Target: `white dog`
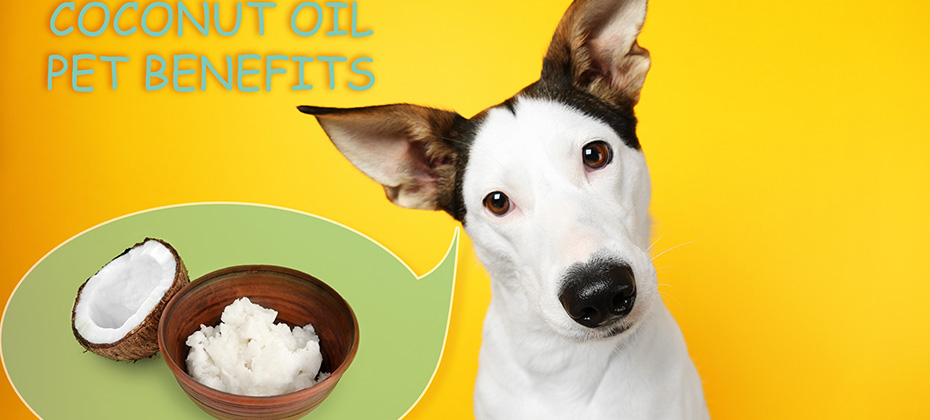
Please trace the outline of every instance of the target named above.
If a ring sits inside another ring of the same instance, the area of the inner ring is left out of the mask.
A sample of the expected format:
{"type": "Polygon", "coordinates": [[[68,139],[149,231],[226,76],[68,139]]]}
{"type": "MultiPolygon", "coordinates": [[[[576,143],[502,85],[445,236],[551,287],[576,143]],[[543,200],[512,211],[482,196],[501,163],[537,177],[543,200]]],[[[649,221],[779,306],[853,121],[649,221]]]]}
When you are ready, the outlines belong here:
{"type": "Polygon", "coordinates": [[[383,185],[389,199],[402,207],[443,210],[462,222],[492,280],[492,297],[485,323],[475,395],[475,415],[481,419],[698,419],[709,418],[700,381],[677,324],[659,298],[655,270],[648,252],[650,183],[644,156],[635,132],[634,108],[650,64],[649,53],[636,42],[645,17],[646,0],[579,0],[571,5],[559,24],[543,62],[541,78],[511,98],[468,119],[452,112],[405,104],[345,109],[300,106],[300,111],[315,115],[338,149],[359,169],[383,185]]]}

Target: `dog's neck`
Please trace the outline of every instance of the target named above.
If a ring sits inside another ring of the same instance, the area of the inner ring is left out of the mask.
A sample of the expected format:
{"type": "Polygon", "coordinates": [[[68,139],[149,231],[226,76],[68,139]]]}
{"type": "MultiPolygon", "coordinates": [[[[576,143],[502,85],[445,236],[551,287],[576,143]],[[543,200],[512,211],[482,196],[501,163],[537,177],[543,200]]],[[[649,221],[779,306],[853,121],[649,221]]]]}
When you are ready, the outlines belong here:
{"type": "Polygon", "coordinates": [[[502,282],[492,279],[492,296],[485,328],[485,339],[491,341],[498,349],[514,357],[512,362],[527,374],[556,377],[564,375],[578,375],[588,371],[601,373],[615,357],[636,357],[631,354],[644,350],[647,354],[660,331],[669,327],[663,324],[671,323],[671,328],[678,329],[662,302],[654,302],[642,322],[632,330],[625,332],[623,336],[599,340],[577,341],[560,336],[533,314],[522,294],[506,289],[502,282]]]}
{"type": "Polygon", "coordinates": [[[502,405],[511,404],[522,408],[505,411],[506,415],[494,414],[490,418],[607,418],[604,409],[615,409],[630,414],[631,418],[691,418],[695,414],[706,413],[699,387],[683,386],[699,382],[678,325],[661,301],[654,302],[641,323],[621,336],[603,340],[575,341],[560,336],[530,313],[524,296],[506,288],[502,279],[492,277],[492,298],[485,321],[476,399],[476,414],[502,410],[502,405]],[[532,407],[547,407],[546,400],[561,401],[557,406],[566,412],[534,412],[532,407]],[[685,403],[674,408],[674,413],[668,412],[668,395],[676,395],[685,403]],[[690,394],[696,388],[697,394],[690,394]]]}

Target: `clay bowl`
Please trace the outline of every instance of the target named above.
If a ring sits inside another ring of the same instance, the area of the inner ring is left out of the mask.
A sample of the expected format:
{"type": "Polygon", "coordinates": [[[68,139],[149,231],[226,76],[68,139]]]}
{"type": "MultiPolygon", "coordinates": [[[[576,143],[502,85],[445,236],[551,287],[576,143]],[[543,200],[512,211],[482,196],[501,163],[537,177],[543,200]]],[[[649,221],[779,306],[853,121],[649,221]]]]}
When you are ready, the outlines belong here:
{"type": "Polygon", "coordinates": [[[305,273],[281,267],[261,265],[251,265],[226,268],[205,275],[182,288],[165,307],[158,327],[158,342],[163,358],[186,394],[201,408],[215,417],[223,419],[288,419],[301,417],[315,408],[329,395],[352,361],[358,349],[359,337],[357,318],[349,305],[331,288],[321,281],[305,273]],[[279,311],[276,321],[301,326],[311,323],[319,336],[323,360],[321,372],[332,372],[331,376],[308,388],[279,396],[255,397],[226,393],[201,384],[186,373],[186,358],[190,348],[185,343],[188,336],[203,325],[212,326],[219,324],[223,309],[239,297],[248,297],[253,303],[279,311]]]}

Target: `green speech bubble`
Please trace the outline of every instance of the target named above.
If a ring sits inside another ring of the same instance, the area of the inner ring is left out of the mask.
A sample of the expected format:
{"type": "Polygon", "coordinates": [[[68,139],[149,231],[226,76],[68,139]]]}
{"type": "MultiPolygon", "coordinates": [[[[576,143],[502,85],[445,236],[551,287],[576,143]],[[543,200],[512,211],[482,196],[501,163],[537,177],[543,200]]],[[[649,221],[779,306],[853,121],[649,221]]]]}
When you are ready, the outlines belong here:
{"type": "Polygon", "coordinates": [[[169,207],[138,213],[102,224],[67,241],[46,256],[26,275],[9,300],[0,329],[0,353],[12,384],[29,407],[43,419],[119,418],[152,419],[181,418],[211,418],[186,397],[160,356],[136,362],[114,362],[85,351],[72,336],[70,315],[78,286],[121,251],[148,236],[166,240],[178,251],[193,279],[223,267],[248,264],[278,265],[309,273],[330,285],[354,307],[360,326],[360,346],[355,360],[330,396],[307,419],[398,419],[419,400],[437,369],[448,327],[458,248],[458,229],[443,260],[431,271],[420,278],[395,255],[376,242],[347,227],[319,217],[287,209],[255,205],[218,203],[169,207]]]}

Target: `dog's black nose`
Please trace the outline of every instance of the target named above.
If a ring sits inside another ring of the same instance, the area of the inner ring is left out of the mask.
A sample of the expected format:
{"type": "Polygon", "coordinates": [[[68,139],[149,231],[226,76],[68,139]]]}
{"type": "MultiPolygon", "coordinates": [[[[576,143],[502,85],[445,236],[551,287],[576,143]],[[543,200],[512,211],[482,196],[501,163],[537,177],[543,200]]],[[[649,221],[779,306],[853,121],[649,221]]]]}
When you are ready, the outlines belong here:
{"type": "Polygon", "coordinates": [[[624,263],[604,262],[593,262],[585,264],[576,264],[570,268],[565,278],[559,298],[564,309],[574,321],[586,327],[593,328],[603,325],[626,315],[632,310],[635,298],[636,290],[633,271],[630,266],[624,263]]]}

